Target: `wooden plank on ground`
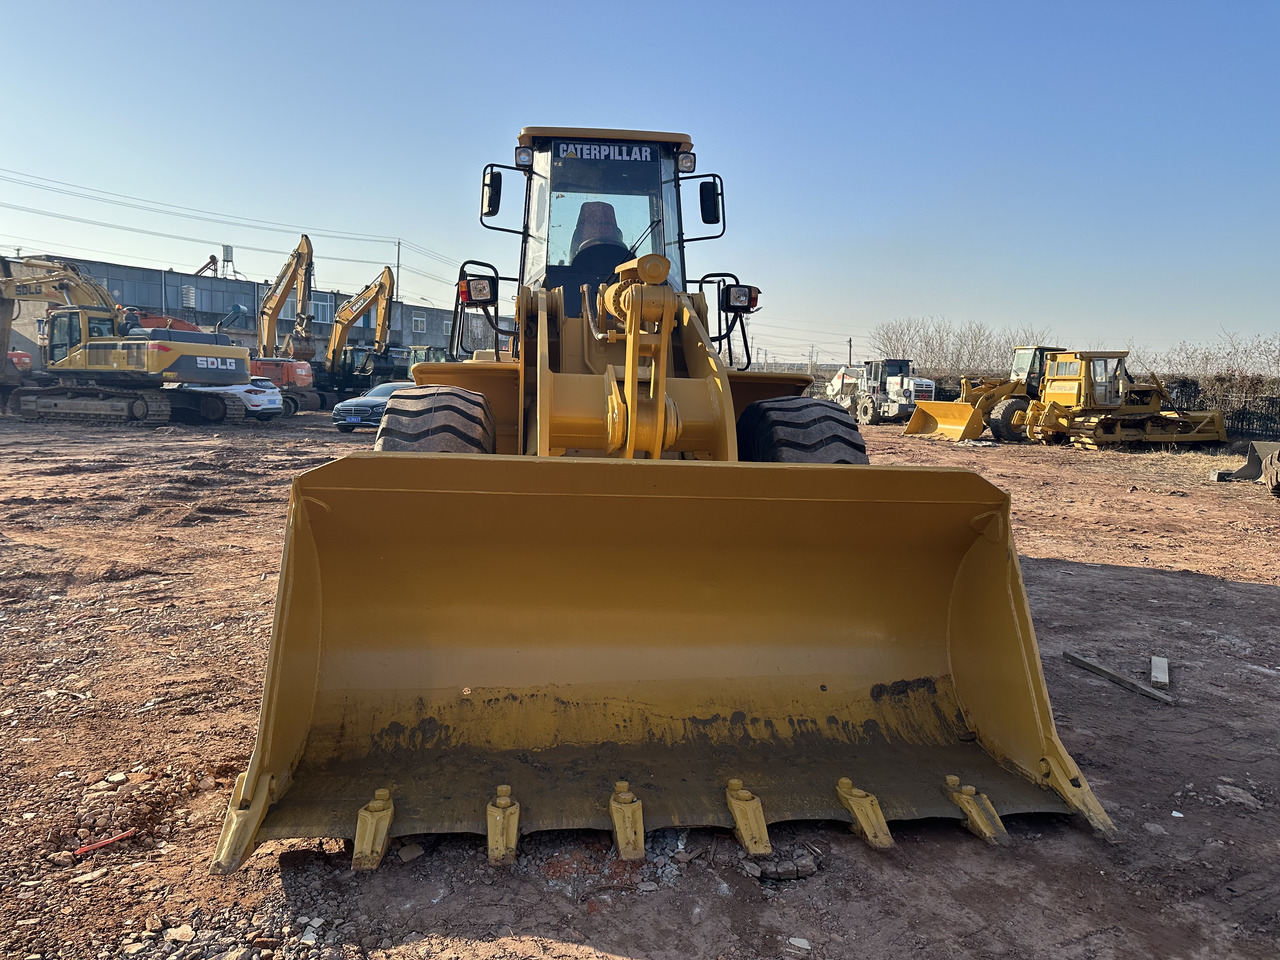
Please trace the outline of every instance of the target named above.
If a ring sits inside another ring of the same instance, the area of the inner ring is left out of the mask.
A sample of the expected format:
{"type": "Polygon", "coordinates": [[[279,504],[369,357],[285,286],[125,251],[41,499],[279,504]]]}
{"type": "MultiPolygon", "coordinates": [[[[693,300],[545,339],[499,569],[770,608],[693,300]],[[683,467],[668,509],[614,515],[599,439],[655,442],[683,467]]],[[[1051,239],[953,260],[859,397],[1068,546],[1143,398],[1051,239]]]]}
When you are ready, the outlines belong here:
{"type": "Polygon", "coordinates": [[[1156,688],[1165,689],[1169,687],[1168,659],[1163,657],[1151,656],[1151,685],[1156,688]]]}
{"type": "Polygon", "coordinates": [[[1160,691],[1125,676],[1094,661],[1069,652],[1064,652],[1063,657],[1069,662],[1081,667],[1135,692],[1169,705],[1176,704],[1174,698],[1160,691]]]}

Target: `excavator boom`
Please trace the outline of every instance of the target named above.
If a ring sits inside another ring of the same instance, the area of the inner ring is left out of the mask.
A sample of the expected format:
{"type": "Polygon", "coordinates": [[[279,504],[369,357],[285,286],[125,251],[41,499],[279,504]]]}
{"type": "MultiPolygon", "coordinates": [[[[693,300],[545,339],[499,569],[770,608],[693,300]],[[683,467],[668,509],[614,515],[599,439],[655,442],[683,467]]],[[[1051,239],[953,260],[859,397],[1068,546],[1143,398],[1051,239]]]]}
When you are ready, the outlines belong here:
{"type": "Polygon", "coordinates": [[[309,312],[314,268],[312,245],[307,235],[303,234],[297,246],[285,263],[275,281],[264,296],[259,312],[258,337],[258,350],[261,357],[275,357],[278,320],[290,293],[295,293],[296,315],[294,330],[286,341],[283,355],[298,360],[309,360],[316,354],[311,331],[312,316],[309,312]]]}

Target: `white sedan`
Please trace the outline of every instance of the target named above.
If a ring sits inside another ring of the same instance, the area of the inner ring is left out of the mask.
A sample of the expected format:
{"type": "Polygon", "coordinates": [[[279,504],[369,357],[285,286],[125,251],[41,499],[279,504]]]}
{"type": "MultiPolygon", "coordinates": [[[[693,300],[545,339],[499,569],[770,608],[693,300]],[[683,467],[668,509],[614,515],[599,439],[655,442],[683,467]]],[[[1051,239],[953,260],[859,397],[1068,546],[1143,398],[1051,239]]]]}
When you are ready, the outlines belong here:
{"type": "Polygon", "coordinates": [[[265,422],[283,415],[284,408],[280,391],[272,381],[263,377],[253,376],[248,384],[234,385],[204,385],[185,383],[174,385],[184,390],[232,395],[244,404],[246,418],[254,418],[265,422]]]}

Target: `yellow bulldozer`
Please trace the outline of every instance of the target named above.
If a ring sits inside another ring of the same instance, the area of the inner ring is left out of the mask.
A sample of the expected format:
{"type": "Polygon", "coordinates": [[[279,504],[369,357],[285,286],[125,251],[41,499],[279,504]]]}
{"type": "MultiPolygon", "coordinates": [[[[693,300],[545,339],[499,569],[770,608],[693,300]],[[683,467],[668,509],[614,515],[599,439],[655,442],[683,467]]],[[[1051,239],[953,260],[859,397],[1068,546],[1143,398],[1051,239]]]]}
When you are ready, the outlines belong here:
{"type": "Polygon", "coordinates": [[[1015,348],[1009,377],[961,377],[961,395],[956,401],[918,401],[903,435],[935,435],[956,441],[977,439],[988,426],[996,439],[1010,441],[1020,438],[1010,426],[1017,409],[1025,410],[1030,401],[1038,398],[1040,383],[1048,357],[1063,348],[1046,346],[1021,346],[1015,348]]]}
{"type": "Polygon", "coordinates": [[[1075,446],[1092,448],[1115,443],[1194,443],[1227,441],[1225,424],[1221,411],[1181,411],[1161,381],[1153,374],[1146,380],[1137,380],[1126,370],[1127,351],[1075,351],[1054,353],[1048,360],[1038,400],[1031,401],[1008,416],[1007,429],[1014,435],[1046,443],[1067,441],[1075,446]]]}
{"type": "Polygon", "coordinates": [[[294,479],[259,729],[250,761],[235,783],[211,868],[228,873],[268,838],[342,838],[351,842],[354,868],[376,868],[392,836],[455,832],[485,836],[491,862],[511,862],[522,834],[575,827],[612,831],[620,858],[643,858],[645,831],[678,825],[730,828],[750,855],[768,854],[770,823],[818,819],[841,820],[877,848],[892,845],[891,821],[951,817],[991,842],[1006,837],[1001,817],[1032,812],[1077,813],[1103,836],[1116,831],[1056,733],[1010,526],[1009,495],[967,470],[869,466],[855,421],[836,403],[802,396],[810,378],[736,368],[721,357],[757,304],[758,290],[725,273],[688,278],[685,247],[724,232],[721,178],[699,173],[689,137],[674,133],[535,127],[520,132],[513,164],[485,168],[481,221],[521,236],[519,276],[468,260],[459,271],[451,362],[415,364],[412,386],[391,397],[373,451],[353,454],[294,479]],[[852,588],[844,568],[812,561],[816,544],[862,541],[888,531],[911,552],[913,576],[873,564],[852,588]],[[503,171],[524,179],[523,223],[498,227],[503,171]]]}

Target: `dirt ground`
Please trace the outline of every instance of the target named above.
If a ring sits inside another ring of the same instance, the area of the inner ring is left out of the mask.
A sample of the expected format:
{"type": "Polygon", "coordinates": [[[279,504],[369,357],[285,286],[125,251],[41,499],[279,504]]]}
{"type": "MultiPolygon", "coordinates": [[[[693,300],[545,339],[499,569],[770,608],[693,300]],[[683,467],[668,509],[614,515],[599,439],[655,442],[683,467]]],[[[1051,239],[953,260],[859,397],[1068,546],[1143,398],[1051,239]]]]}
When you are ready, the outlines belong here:
{"type": "Polygon", "coordinates": [[[374,874],[352,874],[339,843],[268,842],[234,876],[206,873],[233,778],[244,768],[254,739],[290,481],[294,473],[371,444],[372,434],[337,435],[320,412],[279,423],[231,428],[49,429],[0,418],[0,955],[21,958],[122,956],[254,960],[353,958],[876,958],[1264,958],[1280,954],[1280,503],[1254,484],[1210,484],[1210,468],[1241,463],[1240,456],[960,445],[903,437],[891,425],[867,430],[873,463],[968,466],[1012,493],[1017,539],[1059,733],[1123,835],[1108,845],[1073,821],[1048,816],[1009,818],[1010,847],[989,848],[952,821],[893,824],[897,847],[876,853],[839,823],[802,823],[774,828],[775,847],[818,867],[805,879],[778,882],[753,878],[728,834],[715,830],[654,831],[643,865],[617,862],[604,834],[540,834],[525,839],[513,868],[489,868],[480,837],[405,838],[374,874]],[[1075,652],[1141,679],[1153,654],[1169,658],[1175,707],[1160,704],[1068,663],[1062,653],[1075,652]],[[77,848],[132,830],[134,834],[77,856],[77,848]]]}

